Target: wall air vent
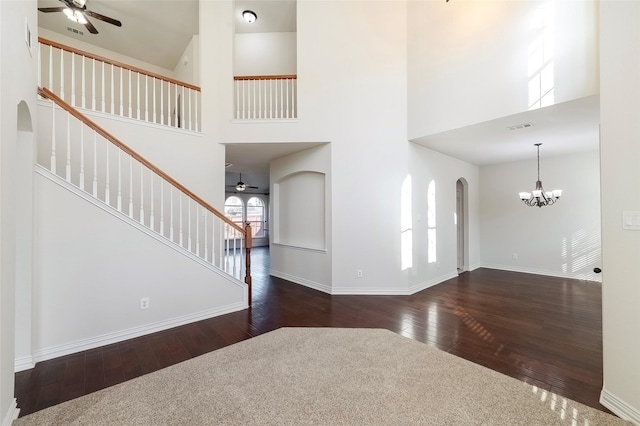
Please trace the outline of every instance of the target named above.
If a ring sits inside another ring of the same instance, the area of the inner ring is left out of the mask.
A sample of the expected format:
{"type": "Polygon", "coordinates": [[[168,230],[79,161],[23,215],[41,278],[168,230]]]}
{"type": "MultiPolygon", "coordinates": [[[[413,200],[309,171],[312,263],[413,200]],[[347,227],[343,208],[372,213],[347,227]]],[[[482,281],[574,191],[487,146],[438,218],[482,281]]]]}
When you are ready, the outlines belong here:
{"type": "Polygon", "coordinates": [[[67,30],[75,34],[82,35],[80,36],[84,35],[84,32],[76,29],[75,28],[67,27],[67,30]]]}
{"type": "Polygon", "coordinates": [[[534,125],[531,123],[523,123],[516,125],[507,127],[508,129],[512,131],[521,129],[526,128],[532,127],[534,125]]]}

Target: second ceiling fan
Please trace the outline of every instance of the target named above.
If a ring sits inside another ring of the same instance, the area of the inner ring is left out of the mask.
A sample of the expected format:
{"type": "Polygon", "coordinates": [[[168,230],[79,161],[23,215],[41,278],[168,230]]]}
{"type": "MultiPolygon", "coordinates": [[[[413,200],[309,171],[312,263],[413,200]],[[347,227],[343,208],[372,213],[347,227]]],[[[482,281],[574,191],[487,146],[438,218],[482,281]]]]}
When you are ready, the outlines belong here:
{"type": "Polygon", "coordinates": [[[240,172],[239,176],[239,180],[237,184],[235,185],[226,185],[229,187],[235,188],[235,190],[239,192],[243,192],[247,189],[259,189],[259,187],[255,186],[248,185],[242,181],[242,175],[240,172]]]}
{"type": "Polygon", "coordinates": [[[122,26],[121,21],[100,14],[87,9],[86,4],[87,0],[58,0],[66,6],[62,7],[46,7],[38,8],[38,10],[45,13],[58,12],[62,12],[72,21],[85,25],[89,32],[93,34],[98,34],[98,32],[94,25],[88,20],[88,16],[111,24],[120,27],[122,26]]]}

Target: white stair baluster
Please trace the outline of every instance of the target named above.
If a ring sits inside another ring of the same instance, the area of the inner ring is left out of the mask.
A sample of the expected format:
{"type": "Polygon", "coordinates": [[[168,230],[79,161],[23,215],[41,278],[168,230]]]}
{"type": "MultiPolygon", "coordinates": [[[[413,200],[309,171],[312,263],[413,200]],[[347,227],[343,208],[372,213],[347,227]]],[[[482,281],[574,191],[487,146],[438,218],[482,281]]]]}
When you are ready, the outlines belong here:
{"type": "Polygon", "coordinates": [[[192,223],[191,207],[192,201],[190,197],[188,197],[187,200],[187,207],[188,205],[187,214],[187,222],[188,226],[187,230],[188,236],[187,248],[191,253],[192,249],[192,226],[191,221],[192,223]]]}
{"type": "Polygon", "coordinates": [[[170,240],[174,242],[174,219],[173,221],[174,214],[173,209],[174,211],[173,204],[173,185],[169,185],[170,197],[170,219],[169,217],[170,223],[170,240]]]}
{"type": "Polygon", "coordinates": [[[272,119],[273,117],[273,79],[270,79],[269,82],[269,118],[272,119]]]}
{"type": "Polygon", "coordinates": [[[129,177],[128,175],[129,181],[129,203],[128,214],[130,218],[133,218],[133,159],[134,161],[133,156],[129,155],[129,177]]]}
{"type": "Polygon", "coordinates": [[[64,100],[64,79],[65,75],[64,70],[64,50],[60,49],[60,98],[64,100]]]}
{"type": "Polygon", "coordinates": [[[105,113],[105,64],[103,61],[102,63],[101,85],[101,112],[105,113]]]}
{"type": "Polygon", "coordinates": [[[236,113],[235,118],[238,119],[240,118],[240,80],[235,80],[235,85],[234,83],[235,88],[236,102],[236,113]]]}
{"type": "Polygon", "coordinates": [[[92,194],[96,199],[98,196],[97,185],[97,132],[93,131],[94,136],[93,157],[93,177],[92,194]]]}
{"type": "Polygon", "coordinates": [[[185,90],[184,86],[181,86],[181,94],[180,98],[181,104],[180,112],[181,114],[181,128],[186,129],[187,127],[185,121],[186,121],[185,104],[185,90]]]}
{"type": "Polygon", "coordinates": [[[136,109],[136,117],[139,121],[140,117],[140,108],[141,104],[140,99],[140,73],[136,73],[136,104],[137,102],[136,109]]]}
{"type": "Polygon", "coordinates": [[[86,108],[86,75],[85,56],[82,56],[81,77],[81,104],[82,108],[86,108]]]}
{"type": "Polygon", "coordinates": [[[143,170],[144,172],[144,167],[142,163],[138,163],[140,164],[140,204],[139,221],[143,226],[144,224],[144,177],[143,170]]]}
{"type": "Polygon", "coordinates": [[[120,105],[119,114],[120,116],[124,116],[123,105],[124,100],[123,99],[123,77],[124,69],[121,67],[119,67],[119,80],[120,84],[119,89],[119,107],[120,105]]]}
{"type": "Polygon", "coordinates": [[[181,191],[178,192],[179,200],[179,245],[183,247],[183,216],[182,201],[183,195],[181,191]]]}
{"type": "Polygon", "coordinates": [[[49,49],[49,65],[48,63],[49,69],[48,86],[52,91],[54,90],[53,77],[53,48],[50,44],[49,49]]]}
{"type": "Polygon", "coordinates": [[[281,119],[285,118],[285,94],[284,96],[285,90],[285,80],[283,79],[279,79],[280,87],[280,99],[281,97],[280,104],[280,113],[279,118],[281,119]]]}
{"type": "Polygon", "coordinates": [[[160,225],[159,223],[160,229],[160,235],[163,236],[165,235],[164,230],[164,184],[163,186],[164,179],[160,177],[160,225]]]}
{"type": "Polygon", "coordinates": [[[111,64],[110,86],[110,113],[114,115],[115,115],[115,94],[114,96],[115,89],[114,70],[114,66],[115,65],[111,64]]]}
{"type": "Polygon", "coordinates": [[[132,96],[131,77],[132,71],[128,69],[128,117],[132,119],[132,101],[133,103],[132,96]]]}
{"type": "Polygon", "coordinates": [[[290,79],[286,79],[285,81],[286,87],[285,85],[286,93],[286,98],[285,96],[286,102],[286,118],[290,118],[289,103],[289,85],[290,79]]]}
{"type": "Polygon", "coordinates": [[[122,151],[121,149],[118,149],[118,164],[117,187],[117,210],[122,213],[122,163],[121,159],[122,151]]]}
{"type": "Polygon", "coordinates": [[[200,236],[199,232],[200,212],[200,208],[199,204],[196,204],[196,217],[195,215],[196,221],[196,228],[195,235],[196,241],[195,254],[200,257],[200,236]]]}
{"type": "Polygon", "coordinates": [[[56,161],[57,163],[56,156],[56,119],[55,114],[56,108],[56,104],[52,101],[52,129],[51,150],[50,167],[50,171],[56,175],[56,161]]]}
{"type": "Polygon", "coordinates": [[[156,79],[154,76],[152,79],[153,90],[152,94],[153,98],[153,123],[157,123],[156,109],[156,101],[157,103],[156,96],[156,83],[157,85],[156,79]]]}
{"type": "Polygon", "coordinates": [[[76,82],[75,75],[75,53],[71,52],[71,100],[70,104],[75,107],[76,107],[75,89],[76,82]]]}
{"type": "Polygon", "coordinates": [[[149,228],[153,230],[154,230],[154,187],[153,189],[154,183],[154,174],[152,170],[150,170],[150,213],[149,228]]]}
{"type": "Polygon", "coordinates": [[[258,117],[256,118],[263,118],[262,113],[262,80],[258,79],[256,82],[257,87],[258,91],[258,106],[257,104],[258,112],[258,117]]]}
{"type": "Polygon", "coordinates": [[[65,178],[67,182],[71,182],[71,143],[70,120],[70,113],[67,112],[66,117],[67,117],[66,124],[66,159],[65,174],[65,178]]]}
{"type": "Polygon", "coordinates": [[[193,126],[192,107],[192,100],[191,95],[193,91],[192,89],[187,89],[188,93],[188,98],[189,126],[189,130],[193,130],[193,126]]]}
{"type": "Polygon", "coordinates": [[[197,90],[195,93],[195,130],[196,132],[200,131],[200,126],[199,111],[198,107],[199,101],[199,93],[197,90]]]}
{"type": "Polygon", "coordinates": [[[148,100],[149,96],[148,87],[148,75],[145,75],[144,80],[145,78],[145,92],[144,90],[145,98],[145,121],[149,121],[149,115],[148,100]]]}
{"type": "Polygon", "coordinates": [[[106,167],[105,176],[105,193],[104,202],[110,206],[110,157],[109,148],[111,144],[105,140],[105,151],[106,159],[105,163],[106,167]]]}
{"type": "Polygon", "coordinates": [[[208,210],[204,210],[203,213],[203,238],[204,250],[204,254],[203,256],[206,261],[208,261],[208,237],[207,226],[208,218],[207,220],[208,214],[208,210]]]}
{"type": "Polygon", "coordinates": [[[291,113],[292,118],[297,118],[296,106],[297,88],[297,79],[292,79],[292,91],[291,100],[292,104],[291,109],[292,115],[291,113]]]}
{"type": "Polygon", "coordinates": [[[96,109],[96,98],[95,93],[96,95],[96,77],[95,73],[96,67],[96,62],[94,57],[92,60],[92,104],[91,109],[95,111],[96,109]]]}
{"type": "Polygon", "coordinates": [[[167,125],[170,126],[172,125],[172,117],[171,106],[172,108],[171,101],[171,83],[167,81],[167,112],[166,110],[167,116],[167,125]]]}
{"type": "Polygon", "coordinates": [[[85,182],[84,159],[84,125],[80,125],[80,160],[79,183],[79,188],[84,191],[85,187],[85,182]]]}
{"type": "Polygon", "coordinates": [[[163,100],[164,94],[164,84],[163,80],[160,80],[160,122],[161,124],[165,124],[164,119],[164,98],[163,100]]]}

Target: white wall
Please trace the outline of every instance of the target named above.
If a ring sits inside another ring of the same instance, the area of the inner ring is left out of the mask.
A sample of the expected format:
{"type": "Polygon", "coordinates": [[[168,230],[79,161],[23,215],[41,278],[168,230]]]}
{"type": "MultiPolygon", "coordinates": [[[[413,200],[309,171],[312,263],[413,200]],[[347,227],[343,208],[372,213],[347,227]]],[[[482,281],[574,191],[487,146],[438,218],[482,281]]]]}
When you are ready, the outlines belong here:
{"type": "Polygon", "coordinates": [[[234,75],[239,76],[274,75],[287,75],[296,74],[297,70],[296,43],[296,32],[277,32],[275,33],[243,33],[235,35],[234,52],[234,75]]]}
{"type": "Polygon", "coordinates": [[[518,193],[522,191],[531,192],[535,187],[537,172],[537,159],[480,167],[480,190],[481,246],[482,266],[492,268],[597,281],[601,281],[601,275],[593,272],[593,267],[601,267],[599,156],[597,151],[565,156],[546,158],[542,148],[540,163],[540,177],[545,190],[563,189],[562,197],[555,205],[543,207],[528,207],[519,200],[518,193]]]}
{"type": "Polygon", "coordinates": [[[420,137],[529,110],[530,66],[535,63],[535,56],[528,54],[542,33],[534,24],[541,7],[548,5],[555,24],[546,33],[555,53],[550,59],[554,64],[553,80],[555,104],[598,93],[597,1],[564,2],[499,0],[487,2],[460,1],[450,2],[408,1],[408,31],[409,139],[420,137]]]}
{"type": "Polygon", "coordinates": [[[36,174],[36,268],[34,300],[34,359],[38,361],[98,346],[185,323],[243,309],[247,306],[246,287],[205,266],[199,261],[139,230],[134,221],[124,220],[113,215],[40,174],[36,174]],[[150,307],[146,310],[139,309],[141,297],[150,297],[150,307]]]}
{"type": "Polygon", "coordinates": [[[208,142],[204,134],[185,131],[164,126],[142,125],[134,120],[123,119],[106,115],[88,113],[89,118],[165,172],[170,176],[216,208],[220,206],[219,201],[216,197],[217,184],[216,180],[217,174],[212,166],[214,159],[214,147],[208,142]]]}
{"type": "Polygon", "coordinates": [[[277,159],[271,163],[270,176],[272,190],[271,197],[272,201],[270,215],[272,219],[270,233],[271,274],[286,279],[326,292],[332,293],[331,270],[331,238],[332,233],[331,202],[332,185],[331,180],[331,144],[325,144],[277,159]],[[302,233],[305,239],[292,239],[288,232],[292,225],[287,221],[295,216],[303,221],[294,226],[298,229],[305,226],[313,229],[302,233]],[[308,181],[311,176],[317,178],[308,181]],[[291,187],[290,182],[297,184],[291,187]],[[305,191],[310,193],[300,194],[305,191]]]}
{"type": "Polygon", "coordinates": [[[622,211],[640,211],[640,94],[640,3],[633,1],[601,1],[601,152],[603,284],[603,339],[604,385],[600,402],[619,415],[640,424],[640,329],[640,271],[637,266],[640,262],[640,232],[622,229],[622,211]]]}
{"type": "Polygon", "coordinates": [[[198,86],[200,85],[200,39],[198,35],[194,35],[182,55],[173,71],[174,78],[178,80],[198,86]]]}
{"type": "Polygon", "coordinates": [[[34,127],[36,99],[36,70],[37,10],[35,1],[1,1],[0,6],[0,421],[4,425],[9,425],[18,414],[14,397],[15,315],[21,316],[22,312],[16,312],[16,296],[22,301],[29,295],[31,282],[27,282],[30,270],[30,259],[19,258],[24,251],[16,246],[17,238],[23,237],[17,234],[17,230],[28,230],[31,224],[17,220],[16,201],[16,178],[23,175],[24,162],[18,161],[20,151],[17,145],[33,138],[29,134],[34,127]],[[27,24],[30,28],[32,46],[30,51],[25,42],[25,28],[27,24]],[[21,115],[17,114],[20,107],[21,115]]]}
{"type": "Polygon", "coordinates": [[[468,183],[467,192],[467,237],[468,257],[466,261],[468,270],[472,270],[480,266],[480,209],[479,202],[480,186],[479,167],[445,155],[416,144],[410,144],[412,192],[413,196],[412,211],[413,247],[412,266],[408,271],[410,292],[415,292],[453,277],[457,276],[457,231],[454,215],[456,211],[456,181],[463,178],[468,183]],[[427,196],[428,184],[434,180],[436,199],[436,262],[428,262],[428,209],[427,196]]]}

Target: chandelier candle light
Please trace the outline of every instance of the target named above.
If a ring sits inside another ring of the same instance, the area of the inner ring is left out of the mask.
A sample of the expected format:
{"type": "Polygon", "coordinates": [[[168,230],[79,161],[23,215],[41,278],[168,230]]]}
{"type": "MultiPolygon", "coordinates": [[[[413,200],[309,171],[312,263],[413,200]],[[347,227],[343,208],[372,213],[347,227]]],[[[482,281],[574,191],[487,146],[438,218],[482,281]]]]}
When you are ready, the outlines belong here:
{"type": "Polygon", "coordinates": [[[535,189],[531,192],[520,192],[519,195],[522,202],[528,206],[534,206],[541,207],[554,204],[561,197],[562,190],[558,189],[547,192],[544,191],[540,177],[540,156],[539,152],[541,143],[534,144],[537,148],[538,177],[536,183],[535,189]]]}

